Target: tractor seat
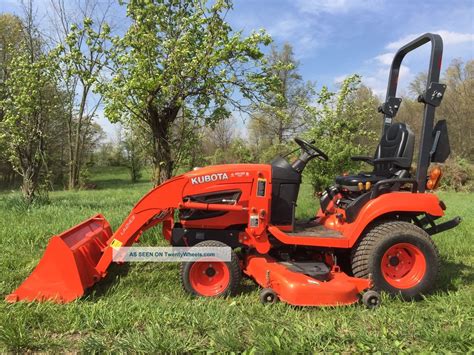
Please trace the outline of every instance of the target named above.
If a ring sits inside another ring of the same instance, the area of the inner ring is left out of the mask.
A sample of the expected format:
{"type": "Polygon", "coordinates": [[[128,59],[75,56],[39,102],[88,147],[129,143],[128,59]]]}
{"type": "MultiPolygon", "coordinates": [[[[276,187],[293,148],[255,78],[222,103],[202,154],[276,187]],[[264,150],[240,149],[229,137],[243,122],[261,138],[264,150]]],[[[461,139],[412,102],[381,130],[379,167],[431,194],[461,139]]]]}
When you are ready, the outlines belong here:
{"type": "Polygon", "coordinates": [[[360,182],[364,184],[365,185],[369,181],[372,185],[379,181],[387,178],[388,177],[381,176],[377,176],[371,173],[365,173],[361,172],[360,174],[354,175],[341,176],[337,176],[335,180],[336,184],[346,186],[357,186],[360,182]]]}
{"type": "Polygon", "coordinates": [[[369,173],[363,172],[355,175],[337,176],[335,180],[337,185],[347,189],[357,191],[359,183],[365,184],[369,181],[372,185],[381,180],[391,178],[405,178],[409,176],[414,150],[414,134],[406,124],[402,123],[393,123],[386,131],[383,135],[380,141],[373,158],[364,156],[355,156],[350,159],[354,161],[362,161],[374,166],[373,171],[369,173]]]}

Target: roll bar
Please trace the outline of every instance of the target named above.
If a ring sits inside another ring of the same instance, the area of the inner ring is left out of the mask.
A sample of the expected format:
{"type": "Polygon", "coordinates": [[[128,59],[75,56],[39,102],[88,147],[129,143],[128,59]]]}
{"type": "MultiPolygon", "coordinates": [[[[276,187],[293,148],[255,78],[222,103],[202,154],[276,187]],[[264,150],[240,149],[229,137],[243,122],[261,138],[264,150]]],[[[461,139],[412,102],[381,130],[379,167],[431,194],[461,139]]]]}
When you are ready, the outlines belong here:
{"type": "Polygon", "coordinates": [[[426,183],[427,172],[431,159],[430,150],[431,152],[433,141],[433,130],[435,115],[435,108],[440,104],[443,97],[446,85],[439,83],[443,49],[443,42],[441,36],[430,33],[426,33],[400,48],[395,55],[391,65],[386,96],[386,101],[379,108],[379,112],[384,114],[384,120],[382,133],[383,135],[391,124],[393,119],[396,115],[400,106],[401,98],[397,98],[396,95],[401,64],[406,54],[431,41],[431,53],[426,88],[423,94],[418,97],[418,101],[424,103],[424,109],[418,159],[416,177],[419,192],[424,192],[426,183]]]}

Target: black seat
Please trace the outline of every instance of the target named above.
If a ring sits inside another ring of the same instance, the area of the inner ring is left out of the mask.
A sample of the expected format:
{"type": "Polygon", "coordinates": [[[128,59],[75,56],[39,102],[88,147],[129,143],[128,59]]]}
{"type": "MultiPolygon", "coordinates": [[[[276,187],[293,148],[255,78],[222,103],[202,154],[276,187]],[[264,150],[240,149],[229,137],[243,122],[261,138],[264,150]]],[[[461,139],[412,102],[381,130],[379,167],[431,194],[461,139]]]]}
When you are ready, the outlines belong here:
{"type": "Polygon", "coordinates": [[[413,157],[414,149],[414,134],[406,124],[402,123],[393,123],[386,131],[382,137],[373,158],[365,156],[355,156],[350,159],[354,161],[363,161],[373,166],[373,171],[369,173],[360,173],[356,175],[340,176],[336,177],[336,184],[341,186],[350,190],[358,190],[359,183],[365,184],[369,182],[373,184],[380,180],[384,179],[397,177],[402,178],[408,177],[413,157]]]}

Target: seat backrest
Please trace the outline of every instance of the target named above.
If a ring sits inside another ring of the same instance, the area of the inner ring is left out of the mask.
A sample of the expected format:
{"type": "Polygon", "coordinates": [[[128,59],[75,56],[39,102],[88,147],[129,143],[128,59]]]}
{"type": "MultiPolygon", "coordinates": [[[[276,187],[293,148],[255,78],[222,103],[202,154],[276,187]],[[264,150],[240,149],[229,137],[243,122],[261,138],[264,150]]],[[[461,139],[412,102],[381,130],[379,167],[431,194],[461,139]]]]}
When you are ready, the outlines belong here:
{"type": "MultiPolygon", "coordinates": [[[[408,126],[404,123],[393,123],[386,131],[382,137],[374,155],[374,159],[383,158],[406,158],[406,162],[401,168],[410,169],[414,152],[414,134],[408,126]]],[[[375,174],[390,175],[397,173],[393,170],[394,165],[390,163],[377,165],[374,171],[375,174]]]]}

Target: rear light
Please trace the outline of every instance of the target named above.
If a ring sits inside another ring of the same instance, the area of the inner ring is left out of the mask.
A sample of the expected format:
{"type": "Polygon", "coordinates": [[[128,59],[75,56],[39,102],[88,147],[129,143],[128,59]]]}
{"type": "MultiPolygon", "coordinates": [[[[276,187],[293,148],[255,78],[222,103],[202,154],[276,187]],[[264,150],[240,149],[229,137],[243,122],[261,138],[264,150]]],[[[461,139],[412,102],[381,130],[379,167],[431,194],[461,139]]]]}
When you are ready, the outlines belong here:
{"type": "Polygon", "coordinates": [[[438,167],[436,167],[432,169],[429,175],[428,182],[427,180],[426,188],[430,190],[435,190],[438,186],[442,176],[442,172],[440,168],[438,167]]]}

